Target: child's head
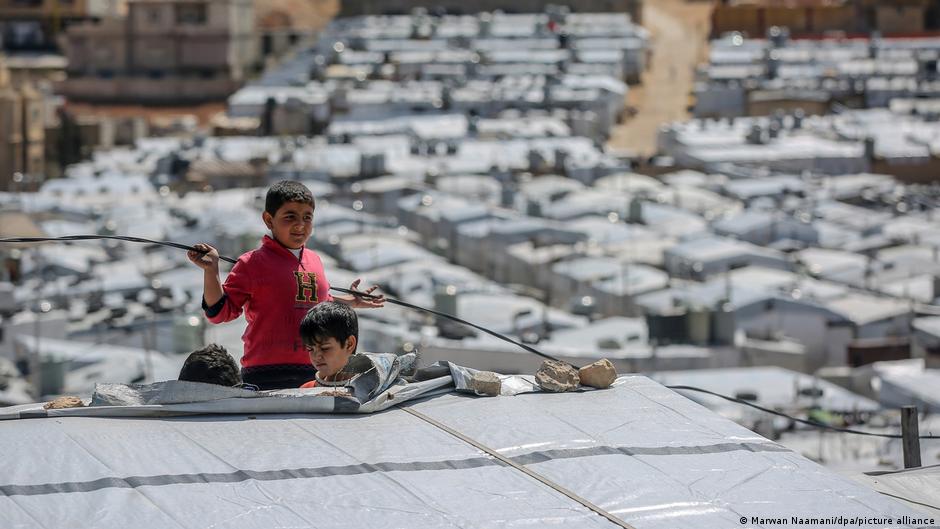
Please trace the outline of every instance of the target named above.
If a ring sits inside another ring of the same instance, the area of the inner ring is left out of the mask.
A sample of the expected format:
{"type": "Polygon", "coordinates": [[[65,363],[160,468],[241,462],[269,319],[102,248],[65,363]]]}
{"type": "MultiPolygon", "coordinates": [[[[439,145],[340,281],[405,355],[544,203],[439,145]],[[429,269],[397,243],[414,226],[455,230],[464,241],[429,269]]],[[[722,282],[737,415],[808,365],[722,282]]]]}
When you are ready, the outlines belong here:
{"type": "Polygon", "coordinates": [[[302,340],[310,355],[311,362],[317,370],[319,378],[324,380],[335,375],[345,367],[350,356],[355,353],[358,340],[358,321],[356,313],[347,305],[336,302],[323,302],[310,309],[300,324],[300,333],[302,340]]]}
{"type": "Polygon", "coordinates": [[[226,386],[234,386],[241,383],[239,366],[223,346],[215,344],[210,344],[205,347],[191,353],[185,361],[178,376],[178,380],[208,383],[226,386]]]}
{"type": "Polygon", "coordinates": [[[296,249],[303,246],[312,233],[312,223],[315,204],[313,195],[307,187],[297,181],[279,181],[268,190],[265,201],[265,210],[262,217],[266,225],[272,232],[275,239],[286,247],[296,249]]]}

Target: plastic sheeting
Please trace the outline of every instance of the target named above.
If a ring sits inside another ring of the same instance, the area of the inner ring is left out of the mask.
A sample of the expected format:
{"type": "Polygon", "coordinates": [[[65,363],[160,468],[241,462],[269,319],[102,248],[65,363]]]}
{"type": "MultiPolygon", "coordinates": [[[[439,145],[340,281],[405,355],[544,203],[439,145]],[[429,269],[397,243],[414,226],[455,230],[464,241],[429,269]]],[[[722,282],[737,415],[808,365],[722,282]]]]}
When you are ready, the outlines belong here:
{"type": "MultiPolygon", "coordinates": [[[[418,417],[394,407],[374,414],[301,414],[201,416],[169,418],[128,418],[64,417],[5,421],[0,428],[5,463],[0,478],[0,526],[31,528],[90,527],[237,527],[241,528],[304,527],[614,527],[611,523],[571,498],[509,467],[418,417]]],[[[772,526],[759,518],[915,517],[924,515],[836,474],[717,415],[643,376],[626,376],[608,390],[558,394],[526,393],[511,397],[482,398],[453,392],[410,402],[408,406],[557,483],[639,529],[714,528],[772,526]]]]}
{"type": "Polygon", "coordinates": [[[932,466],[885,472],[871,472],[860,475],[856,479],[867,484],[879,493],[899,499],[913,508],[929,515],[940,525],[940,464],[932,466]]]}

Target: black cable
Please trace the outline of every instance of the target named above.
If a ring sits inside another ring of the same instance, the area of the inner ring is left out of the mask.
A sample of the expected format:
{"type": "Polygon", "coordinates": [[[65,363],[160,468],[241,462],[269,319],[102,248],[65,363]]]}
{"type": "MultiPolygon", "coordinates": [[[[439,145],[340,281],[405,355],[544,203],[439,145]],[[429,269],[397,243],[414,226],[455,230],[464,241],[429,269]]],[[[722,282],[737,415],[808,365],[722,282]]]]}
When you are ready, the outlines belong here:
{"type": "MultiPolygon", "coordinates": [[[[483,327],[449,314],[422,307],[392,298],[385,297],[385,301],[393,304],[443,317],[468,326],[486,333],[507,342],[518,346],[526,351],[537,355],[548,360],[559,361],[557,358],[542,352],[532,347],[512,339],[502,334],[483,327]]],[[[331,286],[330,289],[360,297],[376,299],[377,296],[354,291],[338,287],[331,286]]]]}
{"type": "MultiPolygon", "coordinates": [[[[754,408],[764,412],[786,418],[796,422],[808,425],[816,428],[827,429],[843,433],[897,439],[904,438],[899,434],[886,434],[835,427],[818,422],[794,417],[781,412],[763,407],[743,399],[724,395],[708,390],[692,386],[678,385],[671,385],[665,387],[675,390],[683,390],[694,391],[704,393],[754,408]]],[[[940,439],[940,435],[920,435],[919,439],[940,439]]]]}
{"type": "MultiPolygon", "coordinates": [[[[68,242],[90,240],[119,240],[123,241],[158,245],[191,251],[199,253],[205,253],[191,246],[169,241],[160,241],[137,237],[112,235],[68,235],[70,236],[52,237],[21,237],[0,239],[0,243],[31,243],[54,242],[68,242]]],[[[233,264],[237,261],[232,258],[220,255],[219,258],[233,264]]]]}
{"type": "MultiPolygon", "coordinates": [[[[742,399],[728,396],[692,386],[675,385],[666,387],[675,390],[684,390],[701,392],[744,405],[775,415],[817,428],[852,434],[886,438],[899,439],[904,436],[897,434],[883,434],[836,427],[813,421],[796,418],[781,412],[763,407],[742,399]]],[[[153,244],[201,253],[205,253],[191,246],[168,241],[159,241],[130,236],[86,235],[72,235],[59,237],[24,237],[0,239],[0,243],[21,243],[62,242],[104,239],[153,244]]],[[[411,304],[400,300],[385,297],[384,300],[393,304],[443,317],[468,326],[517,346],[529,352],[548,360],[560,361],[554,357],[504,335],[449,314],[411,304]]],[[[381,297],[338,287],[330,286],[331,290],[363,298],[376,299],[381,297]]],[[[940,435],[921,435],[919,439],[940,439],[940,435]]],[[[219,255],[220,259],[233,264],[237,261],[229,257],[219,255]]]]}

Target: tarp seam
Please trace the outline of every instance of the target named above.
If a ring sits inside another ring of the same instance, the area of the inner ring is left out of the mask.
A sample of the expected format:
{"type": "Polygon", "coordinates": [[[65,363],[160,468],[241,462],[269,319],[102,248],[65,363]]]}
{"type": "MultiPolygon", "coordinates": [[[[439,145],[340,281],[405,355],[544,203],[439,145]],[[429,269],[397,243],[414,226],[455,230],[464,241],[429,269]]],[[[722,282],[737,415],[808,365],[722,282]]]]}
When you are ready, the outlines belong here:
{"type": "Polygon", "coordinates": [[[516,470],[521,472],[560,493],[572,500],[580,504],[618,526],[624,529],[635,529],[633,526],[559,484],[504,456],[495,450],[449,427],[422,413],[407,407],[401,407],[402,410],[463,441],[483,451],[502,463],[516,470]]]}
{"type": "MultiPolygon", "coordinates": [[[[406,472],[419,471],[462,470],[501,465],[487,456],[463,459],[417,462],[385,462],[258,471],[240,469],[233,472],[119,477],[107,477],[94,480],[26,485],[8,484],[0,486],[0,496],[28,496],[67,493],[91,492],[111,488],[131,488],[185,484],[233,483],[250,480],[269,481],[328,477],[338,475],[357,475],[378,472],[406,472]]],[[[714,445],[667,447],[623,447],[601,446],[586,448],[558,449],[528,453],[505,458],[515,465],[532,464],[555,460],[614,455],[622,455],[630,457],[644,456],[694,455],[725,453],[735,451],[764,452],[790,452],[785,447],[771,443],[723,443],[714,445]]]]}

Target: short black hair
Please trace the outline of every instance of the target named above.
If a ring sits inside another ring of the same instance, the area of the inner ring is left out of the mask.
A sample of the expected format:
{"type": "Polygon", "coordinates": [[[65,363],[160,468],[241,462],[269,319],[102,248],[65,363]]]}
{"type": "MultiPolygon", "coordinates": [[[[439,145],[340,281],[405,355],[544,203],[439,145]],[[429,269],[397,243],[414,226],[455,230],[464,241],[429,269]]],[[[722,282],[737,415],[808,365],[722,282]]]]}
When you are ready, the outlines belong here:
{"type": "Polygon", "coordinates": [[[208,383],[225,386],[234,386],[241,383],[240,370],[234,359],[223,346],[216,344],[210,344],[205,347],[191,353],[184,362],[177,380],[208,383]]]}
{"type": "Polygon", "coordinates": [[[285,203],[292,202],[297,202],[309,205],[315,209],[315,202],[312,192],[303,184],[296,181],[284,180],[276,183],[267,191],[265,201],[265,211],[273,216],[285,203]]]}
{"type": "Polygon", "coordinates": [[[305,346],[311,346],[318,342],[321,342],[329,338],[334,338],[343,345],[350,336],[354,336],[358,340],[358,318],[354,310],[346,304],[335,302],[322,302],[310,309],[304,317],[300,325],[300,336],[305,346]]]}

